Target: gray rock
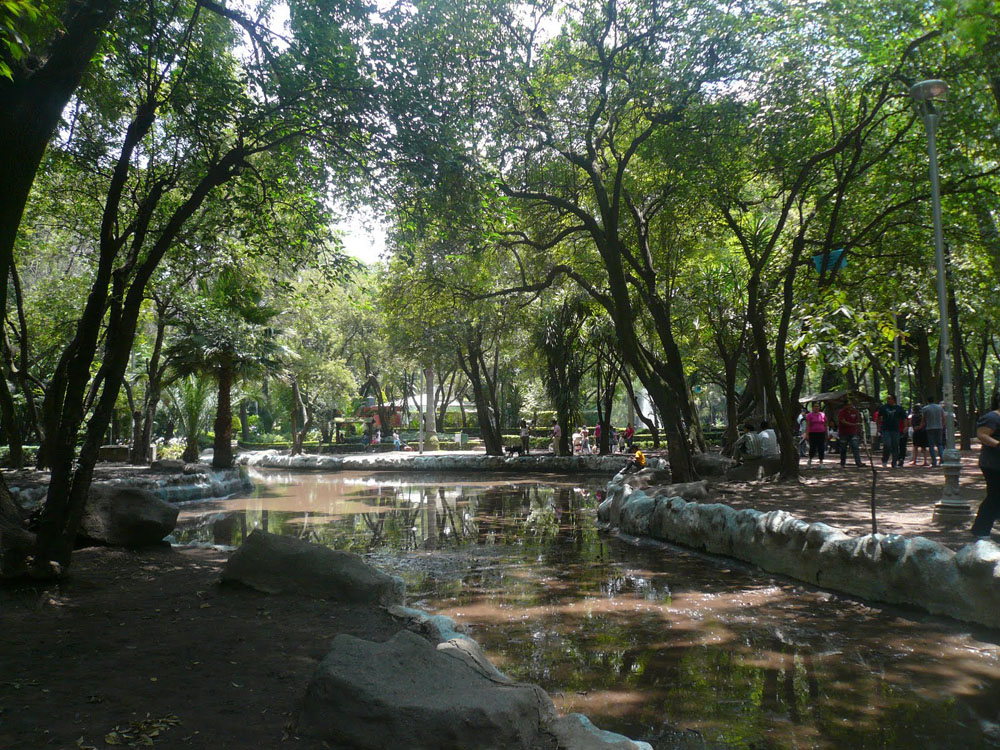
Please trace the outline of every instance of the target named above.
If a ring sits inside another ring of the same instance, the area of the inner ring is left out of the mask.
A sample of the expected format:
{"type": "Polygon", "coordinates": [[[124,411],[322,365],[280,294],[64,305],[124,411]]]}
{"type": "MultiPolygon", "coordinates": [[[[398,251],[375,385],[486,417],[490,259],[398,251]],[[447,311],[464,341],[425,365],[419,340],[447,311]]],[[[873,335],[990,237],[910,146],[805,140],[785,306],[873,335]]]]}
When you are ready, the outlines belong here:
{"type": "Polygon", "coordinates": [[[574,713],[559,718],[549,725],[549,730],[556,739],[560,749],[573,750],[653,750],[649,743],[634,741],[622,735],[600,729],[593,725],[585,715],[574,713]]]}
{"type": "Polygon", "coordinates": [[[765,570],[870,599],[914,606],[935,613],[995,626],[1000,604],[1000,546],[986,539],[967,546],[956,553],[938,543],[921,537],[910,538],[896,534],[870,534],[854,538],[822,523],[809,524],[783,511],[762,512],[752,509],[735,510],[726,505],[689,502],[680,497],[665,497],[667,487],[654,498],[617,480],[608,483],[608,494],[598,511],[600,520],[631,535],[647,536],[754,563],[765,570]]]}
{"type": "Polygon", "coordinates": [[[222,578],[223,582],[237,582],[267,593],[294,593],[322,599],[389,605],[402,603],[404,588],[402,580],[388,575],[369,565],[356,555],[307,542],[294,537],[271,534],[258,529],[251,533],[242,546],[232,554],[223,569],[222,578]]]}
{"type": "Polygon", "coordinates": [[[151,462],[150,471],[154,473],[183,473],[185,466],[185,462],[181,460],[171,459],[162,459],[151,462]]]}
{"type": "Polygon", "coordinates": [[[708,452],[704,453],[694,453],[693,460],[696,471],[703,476],[723,476],[736,463],[733,459],[714,452],[708,452]]]}
{"type": "Polygon", "coordinates": [[[134,548],[159,543],[174,530],[179,512],[177,508],[165,502],[152,493],[135,487],[94,485],[90,488],[79,532],[81,538],[109,545],[134,548]]]}
{"type": "Polygon", "coordinates": [[[538,686],[509,683],[492,679],[463,659],[439,649],[411,631],[403,630],[386,643],[372,643],[342,633],[333,640],[333,648],[316,672],[308,688],[297,722],[299,733],[360,750],[392,748],[415,750],[530,749],[539,745],[544,726],[555,719],[555,710],[549,697],[538,686]]]}
{"type": "Polygon", "coordinates": [[[626,504],[621,510],[619,526],[622,531],[633,536],[647,536],[649,532],[651,519],[657,505],[658,501],[643,494],[643,495],[634,501],[626,504]]]}
{"type": "Polygon", "coordinates": [[[390,615],[407,621],[406,627],[415,632],[436,643],[441,643],[458,638],[468,638],[463,633],[459,631],[456,623],[453,619],[443,615],[431,615],[421,610],[399,605],[393,605],[387,608],[390,615]]]}
{"type": "Polygon", "coordinates": [[[981,540],[963,547],[955,556],[954,561],[960,571],[974,577],[980,578],[987,582],[991,582],[1000,576],[1000,546],[988,540],[981,540]]]}
{"type": "Polygon", "coordinates": [[[28,574],[30,566],[29,556],[33,553],[35,541],[35,535],[12,522],[0,518],[0,578],[16,578],[28,574]]]}
{"type": "Polygon", "coordinates": [[[709,493],[706,479],[693,482],[671,484],[653,487],[649,494],[654,497],[681,497],[689,501],[706,499],[709,493]]]}
{"type": "Polygon", "coordinates": [[[635,474],[626,475],[626,482],[634,489],[644,489],[657,485],[666,485],[670,483],[672,478],[671,472],[667,469],[662,469],[647,468],[635,474]]]}
{"type": "Polygon", "coordinates": [[[780,456],[770,456],[759,459],[748,460],[741,464],[734,464],[725,471],[726,478],[731,481],[754,481],[778,474],[781,469],[781,461],[780,456]]]}

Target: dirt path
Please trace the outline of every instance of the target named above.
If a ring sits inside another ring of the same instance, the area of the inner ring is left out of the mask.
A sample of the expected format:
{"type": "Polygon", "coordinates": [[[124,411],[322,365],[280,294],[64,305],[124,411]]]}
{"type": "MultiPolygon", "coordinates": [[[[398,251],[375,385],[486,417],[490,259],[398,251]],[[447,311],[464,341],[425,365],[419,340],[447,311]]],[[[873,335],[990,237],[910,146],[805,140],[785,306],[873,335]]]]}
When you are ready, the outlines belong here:
{"type": "Polygon", "coordinates": [[[212,551],[163,549],[139,553],[93,548],[74,554],[71,581],[49,588],[0,588],[0,631],[3,635],[3,667],[0,673],[0,749],[27,750],[107,747],[106,737],[117,731],[121,746],[145,731],[155,742],[154,747],[219,749],[274,748],[325,749],[325,744],[292,736],[287,729],[314,668],[328,651],[333,636],[345,632],[378,641],[386,640],[401,627],[382,609],[263,594],[217,583],[225,554],[212,551]]]}
{"type": "MultiPolygon", "coordinates": [[[[846,468],[840,468],[839,458],[829,459],[823,465],[803,466],[801,480],[797,483],[758,482],[716,484],[713,500],[738,508],[755,508],[762,511],[785,510],[806,522],[823,522],[853,535],[871,533],[871,513],[870,506],[872,473],[870,467],[855,467],[850,460],[846,468]]],[[[876,502],[879,531],[925,537],[957,549],[973,541],[969,531],[973,515],[950,524],[934,519],[934,505],[940,498],[945,482],[940,468],[912,467],[908,462],[905,467],[890,470],[878,467],[876,502]]],[[[975,513],[985,493],[985,484],[977,465],[978,451],[963,452],[960,484],[962,495],[975,513]]],[[[1000,540],[1000,527],[994,527],[994,540],[1000,540]]]]}

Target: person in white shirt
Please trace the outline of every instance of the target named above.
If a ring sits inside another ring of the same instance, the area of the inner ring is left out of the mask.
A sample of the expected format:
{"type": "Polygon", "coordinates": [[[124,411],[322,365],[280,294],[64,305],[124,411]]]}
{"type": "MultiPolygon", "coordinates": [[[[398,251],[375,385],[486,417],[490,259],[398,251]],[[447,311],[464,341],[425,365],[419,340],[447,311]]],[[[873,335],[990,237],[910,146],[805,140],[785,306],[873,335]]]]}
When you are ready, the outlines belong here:
{"type": "Polygon", "coordinates": [[[771,457],[780,455],[780,451],[776,434],[773,428],[770,428],[767,420],[761,421],[761,429],[758,436],[761,438],[763,457],[771,457]]]}

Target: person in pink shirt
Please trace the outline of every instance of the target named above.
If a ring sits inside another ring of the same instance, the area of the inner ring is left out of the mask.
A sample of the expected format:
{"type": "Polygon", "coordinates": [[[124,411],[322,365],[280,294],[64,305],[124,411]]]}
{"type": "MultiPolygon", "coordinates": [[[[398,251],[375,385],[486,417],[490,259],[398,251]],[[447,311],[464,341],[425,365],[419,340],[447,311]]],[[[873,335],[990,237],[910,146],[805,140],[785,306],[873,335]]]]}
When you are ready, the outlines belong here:
{"type": "Polygon", "coordinates": [[[827,430],[827,422],[826,415],[822,410],[822,404],[818,401],[812,403],[812,411],[806,415],[806,431],[809,443],[809,456],[808,465],[812,464],[813,459],[818,453],[820,465],[824,462],[827,430]]]}

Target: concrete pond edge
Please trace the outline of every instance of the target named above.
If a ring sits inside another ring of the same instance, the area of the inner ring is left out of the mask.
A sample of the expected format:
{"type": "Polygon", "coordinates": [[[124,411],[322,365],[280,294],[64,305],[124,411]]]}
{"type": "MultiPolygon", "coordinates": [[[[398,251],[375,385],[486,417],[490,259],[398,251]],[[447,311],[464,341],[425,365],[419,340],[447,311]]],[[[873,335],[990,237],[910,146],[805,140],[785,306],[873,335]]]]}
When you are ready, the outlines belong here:
{"type": "Polygon", "coordinates": [[[627,484],[626,477],[618,475],[608,483],[606,498],[598,510],[598,523],[606,530],[618,530],[633,537],[650,538],[750,563],[768,572],[784,575],[816,586],[873,601],[910,606],[935,614],[996,628],[1000,626],[1000,545],[985,539],[968,544],[956,552],[930,539],[893,534],[870,534],[854,537],[823,523],[808,523],[784,511],[737,510],[725,504],[690,502],[679,496],[652,496],[627,484]]]}
{"type": "MultiPolygon", "coordinates": [[[[132,474],[92,482],[93,487],[127,487],[148,491],[160,499],[173,504],[205,499],[222,498],[238,493],[252,491],[254,486],[245,469],[239,467],[231,469],[216,469],[200,464],[188,464],[183,471],[145,476],[132,474]]],[[[30,510],[39,506],[44,499],[48,489],[47,481],[21,485],[13,483],[8,487],[12,496],[23,508],[30,510]]]]}
{"type": "MultiPolygon", "coordinates": [[[[615,474],[625,466],[629,456],[620,454],[607,456],[590,455],[574,456],[533,455],[512,457],[486,455],[481,453],[471,454],[417,455],[407,452],[397,452],[342,456],[314,454],[303,454],[292,456],[280,451],[242,452],[238,459],[241,464],[252,467],[309,471],[417,471],[421,472],[452,471],[476,472],[481,471],[522,473],[596,473],[615,474]]],[[[651,458],[648,465],[653,468],[666,468],[666,463],[660,458],[651,458]]]]}

